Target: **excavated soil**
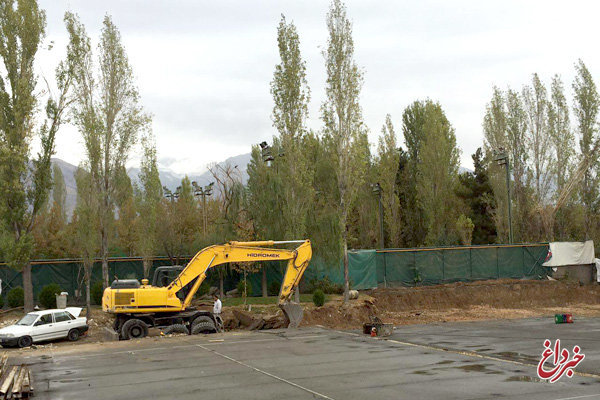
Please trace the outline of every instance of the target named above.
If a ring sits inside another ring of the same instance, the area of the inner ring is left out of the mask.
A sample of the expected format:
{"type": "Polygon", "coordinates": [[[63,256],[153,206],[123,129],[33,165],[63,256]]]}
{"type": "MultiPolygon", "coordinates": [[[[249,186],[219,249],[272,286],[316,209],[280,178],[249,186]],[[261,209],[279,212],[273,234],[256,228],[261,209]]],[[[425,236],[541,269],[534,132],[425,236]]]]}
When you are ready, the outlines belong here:
{"type": "MultiPolygon", "coordinates": [[[[378,289],[361,292],[359,298],[344,305],[342,296],[329,295],[325,306],[317,307],[310,303],[303,303],[304,317],[301,326],[323,326],[335,329],[360,329],[363,323],[368,322],[371,315],[377,316],[384,322],[400,325],[461,321],[524,318],[546,316],[552,318],[555,313],[572,313],[575,320],[579,317],[600,317],[600,284],[583,285],[561,281],[542,281],[500,280],[449,284],[408,288],[398,288],[378,289]]],[[[244,313],[255,319],[270,322],[260,327],[278,327],[277,320],[282,320],[283,316],[277,305],[252,305],[251,310],[247,311],[247,306],[224,307],[222,316],[227,330],[250,329],[239,321],[240,313],[244,313]]],[[[111,327],[114,317],[101,311],[100,306],[94,306],[88,323],[90,328],[88,334],[79,343],[92,343],[104,340],[104,327],[111,327]]],[[[23,314],[21,309],[0,313],[0,327],[15,323],[23,314]]],[[[67,346],[73,343],[66,341],[36,345],[42,347],[67,346]]],[[[160,330],[151,329],[150,336],[160,336],[160,330]]],[[[203,304],[201,308],[211,308],[203,304]]]]}
{"type": "Polygon", "coordinates": [[[398,288],[378,289],[361,293],[360,297],[346,305],[339,299],[327,303],[322,307],[307,306],[302,326],[319,325],[340,329],[359,329],[368,320],[370,315],[375,315],[385,322],[401,325],[439,322],[521,318],[544,316],[551,316],[556,313],[571,313],[575,317],[593,317],[600,316],[600,285],[595,284],[585,285],[570,282],[554,281],[497,280],[467,283],[458,283],[410,288],[398,288]]]}

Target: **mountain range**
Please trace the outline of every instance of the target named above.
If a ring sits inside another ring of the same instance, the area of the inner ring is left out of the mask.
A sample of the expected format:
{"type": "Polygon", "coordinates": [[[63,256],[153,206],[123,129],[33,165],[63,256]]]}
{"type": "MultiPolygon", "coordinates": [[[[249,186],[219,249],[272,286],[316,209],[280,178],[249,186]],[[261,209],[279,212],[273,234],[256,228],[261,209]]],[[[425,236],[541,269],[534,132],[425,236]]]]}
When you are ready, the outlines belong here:
{"type": "MultiPolygon", "coordinates": [[[[64,178],[66,189],[66,202],[65,206],[67,215],[71,215],[76,206],[77,196],[77,190],[75,178],[75,172],[78,167],[58,158],[52,158],[52,163],[60,168],[64,178]]],[[[228,164],[238,169],[241,173],[242,182],[246,184],[248,177],[247,170],[247,166],[250,161],[251,153],[248,153],[228,158],[216,165],[224,166],[228,164]]],[[[162,185],[173,191],[181,184],[181,181],[186,175],[175,172],[167,168],[163,168],[159,167],[159,174],[162,185]]],[[[214,180],[209,170],[201,173],[187,174],[190,181],[195,181],[201,186],[207,185],[214,180]]],[[[129,176],[132,182],[138,182],[139,168],[135,167],[127,170],[129,176]]]]}

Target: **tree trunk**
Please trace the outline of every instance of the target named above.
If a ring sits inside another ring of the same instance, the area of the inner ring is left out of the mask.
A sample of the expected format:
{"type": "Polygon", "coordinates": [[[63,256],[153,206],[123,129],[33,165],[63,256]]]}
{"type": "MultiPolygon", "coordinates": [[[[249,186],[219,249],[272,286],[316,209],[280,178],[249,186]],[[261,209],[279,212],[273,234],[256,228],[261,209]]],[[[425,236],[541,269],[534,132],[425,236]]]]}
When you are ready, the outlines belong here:
{"type": "Polygon", "coordinates": [[[109,278],[108,255],[108,235],[105,228],[103,228],[101,234],[101,245],[102,265],[103,287],[105,288],[109,286],[109,278]]]}
{"type": "Polygon", "coordinates": [[[264,265],[262,269],[262,278],[261,282],[262,286],[262,297],[266,297],[268,296],[267,279],[266,265],[264,265]]]}
{"type": "Polygon", "coordinates": [[[32,279],[31,268],[31,263],[27,262],[23,269],[22,278],[23,278],[24,300],[24,309],[25,313],[33,311],[34,306],[33,291],[32,279]]]}
{"type": "Polygon", "coordinates": [[[347,239],[345,233],[343,236],[343,248],[344,254],[343,252],[344,274],[344,303],[347,303],[349,300],[349,267],[347,243],[347,239]]]}
{"type": "Polygon", "coordinates": [[[144,278],[148,279],[149,277],[149,273],[152,266],[152,261],[150,258],[146,258],[146,256],[143,260],[143,274],[144,278]]]}
{"type": "Polygon", "coordinates": [[[84,267],[85,269],[85,274],[86,296],[86,319],[88,322],[91,316],[91,294],[90,296],[91,286],[90,280],[91,274],[91,270],[93,265],[93,261],[92,264],[84,267]]]}

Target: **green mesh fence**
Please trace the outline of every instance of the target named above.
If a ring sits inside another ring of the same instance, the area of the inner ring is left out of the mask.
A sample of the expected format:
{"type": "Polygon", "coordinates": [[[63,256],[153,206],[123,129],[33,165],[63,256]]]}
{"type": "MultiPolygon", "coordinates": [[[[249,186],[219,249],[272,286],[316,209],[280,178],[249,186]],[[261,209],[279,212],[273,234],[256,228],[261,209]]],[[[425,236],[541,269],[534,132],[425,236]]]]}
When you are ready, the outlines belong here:
{"type": "MultiPolygon", "coordinates": [[[[541,279],[547,275],[547,269],[541,265],[545,260],[548,250],[548,244],[522,245],[472,246],[464,246],[437,248],[365,250],[349,251],[349,276],[352,288],[360,290],[386,286],[407,286],[436,284],[449,282],[507,278],[528,279],[541,279]]],[[[76,260],[44,260],[32,262],[32,279],[35,297],[46,284],[56,283],[71,296],[80,294],[84,286],[82,263],[76,260]]],[[[333,284],[344,285],[343,263],[328,263],[315,255],[305,273],[301,287],[311,280],[319,280],[327,277],[333,284]]],[[[143,278],[143,264],[141,258],[110,258],[109,263],[109,275],[111,280],[116,276],[121,279],[132,278],[139,279],[143,278]]],[[[0,265],[0,278],[2,282],[2,295],[6,294],[10,289],[22,285],[22,274],[5,265],[0,265]]],[[[275,281],[280,286],[286,266],[286,262],[266,262],[267,276],[267,285],[275,281]]],[[[258,296],[262,294],[262,272],[248,274],[247,279],[251,282],[253,295],[258,296]]],[[[226,291],[234,288],[241,277],[237,272],[228,271],[225,275],[224,287],[226,291]]],[[[172,264],[167,257],[158,257],[153,260],[153,264],[148,277],[152,279],[155,267],[172,264]]],[[[102,279],[101,263],[95,262],[92,273],[92,284],[102,279]]],[[[209,285],[218,286],[217,273],[212,269],[208,274],[209,285]]],[[[190,258],[181,260],[180,264],[185,264],[190,258]]]]}
{"type": "Polygon", "coordinates": [[[542,266],[548,252],[548,244],[525,244],[521,245],[465,246],[438,248],[400,249],[385,249],[376,251],[377,286],[410,286],[420,284],[428,285],[451,282],[509,278],[524,279],[540,279],[547,276],[547,269],[542,266]]]}

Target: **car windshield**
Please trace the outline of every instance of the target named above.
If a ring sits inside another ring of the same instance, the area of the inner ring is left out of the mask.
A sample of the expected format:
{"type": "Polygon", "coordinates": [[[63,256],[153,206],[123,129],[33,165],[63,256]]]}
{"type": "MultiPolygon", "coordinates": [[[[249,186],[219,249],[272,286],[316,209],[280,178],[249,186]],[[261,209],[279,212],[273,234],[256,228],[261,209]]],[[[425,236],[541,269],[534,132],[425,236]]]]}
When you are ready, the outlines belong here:
{"type": "Polygon", "coordinates": [[[37,318],[37,315],[35,314],[26,314],[21,320],[16,323],[16,325],[20,325],[31,326],[37,318]]]}

